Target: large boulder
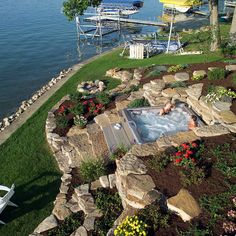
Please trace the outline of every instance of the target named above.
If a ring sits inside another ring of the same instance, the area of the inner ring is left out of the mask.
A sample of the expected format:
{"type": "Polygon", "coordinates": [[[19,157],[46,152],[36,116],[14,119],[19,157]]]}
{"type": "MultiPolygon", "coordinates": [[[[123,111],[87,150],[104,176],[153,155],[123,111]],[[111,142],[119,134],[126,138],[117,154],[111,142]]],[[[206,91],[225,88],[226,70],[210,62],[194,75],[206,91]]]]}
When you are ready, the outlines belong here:
{"type": "Polygon", "coordinates": [[[184,222],[189,221],[193,218],[198,216],[201,212],[201,210],[197,202],[189,192],[185,189],[181,189],[177,195],[168,199],[167,202],[168,209],[175,212],[181,217],[184,222]]]}
{"type": "Polygon", "coordinates": [[[188,73],[184,72],[178,72],[180,73],[176,73],[175,76],[175,80],[178,81],[184,82],[189,80],[189,76],[190,77],[188,73]]]}
{"type": "Polygon", "coordinates": [[[189,94],[187,95],[194,99],[198,100],[200,97],[202,92],[203,84],[204,83],[200,83],[196,84],[189,86],[187,90],[186,89],[186,93],[189,94]]]}
{"type": "Polygon", "coordinates": [[[229,130],[227,128],[220,124],[221,125],[217,125],[217,124],[215,125],[203,126],[195,128],[193,131],[198,137],[209,137],[218,136],[222,135],[230,133],[229,132],[229,130]]]}

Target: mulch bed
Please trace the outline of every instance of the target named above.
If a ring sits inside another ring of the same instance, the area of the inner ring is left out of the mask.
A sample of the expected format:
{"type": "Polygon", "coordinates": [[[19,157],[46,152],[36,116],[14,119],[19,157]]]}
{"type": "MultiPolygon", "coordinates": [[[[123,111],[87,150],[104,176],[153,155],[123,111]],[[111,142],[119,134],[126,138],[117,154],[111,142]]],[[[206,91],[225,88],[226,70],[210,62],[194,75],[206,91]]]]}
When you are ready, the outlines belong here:
{"type": "MultiPolygon", "coordinates": [[[[209,67],[214,67],[225,68],[225,66],[229,64],[228,63],[220,62],[209,62],[211,63],[192,64],[187,68],[174,73],[163,72],[159,77],[145,78],[145,77],[141,80],[141,84],[149,83],[151,80],[160,79],[165,75],[175,75],[175,73],[184,72],[185,72],[189,73],[191,78],[193,72],[197,70],[204,70],[207,72],[209,67]]],[[[198,83],[203,83],[204,85],[203,86],[202,95],[207,95],[209,90],[210,86],[214,85],[215,86],[222,86],[226,88],[236,92],[236,84],[234,83],[233,82],[232,78],[234,73],[230,73],[225,79],[219,80],[210,80],[206,78],[203,79],[199,81],[194,81],[190,79],[186,84],[187,86],[190,85],[198,83]]],[[[236,99],[234,99],[230,110],[236,114],[236,99]]]]}
{"type": "MultiPolygon", "coordinates": [[[[220,171],[209,166],[209,170],[208,175],[200,184],[196,185],[192,185],[184,188],[189,190],[194,198],[198,201],[201,196],[205,195],[211,196],[215,196],[219,194],[229,190],[225,182],[227,180],[232,184],[236,184],[236,178],[227,179],[220,171]]],[[[146,164],[148,168],[148,173],[152,178],[158,190],[164,194],[168,198],[176,195],[183,186],[180,179],[179,170],[183,167],[177,167],[172,162],[159,173],[152,169],[146,164]]],[[[202,140],[205,146],[205,151],[202,156],[205,157],[207,150],[211,149],[219,145],[227,143],[231,145],[231,152],[232,150],[236,151],[236,137],[232,135],[224,135],[215,137],[207,138],[203,138],[202,140]]],[[[171,219],[170,227],[166,229],[160,229],[156,235],[177,235],[176,228],[183,231],[187,230],[190,226],[190,223],[183,222],[180,217],[174,216],[172,214],[171,219]]],[[[204,212],[199,216],[191,222],[197,222],[201,225],[205,225],[206,226],[209,221],[209,217],[208,213],[204,212]]],[[[223,234],[222,227],[223,222],[217,222],[217,223],[214,229],[214,235],[219,235],[223,234]]],[[[146,163],[152,157],[143,157],[139,158],[146,163]]],[[[216,160],[215,157],[211,157],[213,164],[216,160]]],[[[228,209],[225,209],[225,215],[227,215],[228,209]]]]}

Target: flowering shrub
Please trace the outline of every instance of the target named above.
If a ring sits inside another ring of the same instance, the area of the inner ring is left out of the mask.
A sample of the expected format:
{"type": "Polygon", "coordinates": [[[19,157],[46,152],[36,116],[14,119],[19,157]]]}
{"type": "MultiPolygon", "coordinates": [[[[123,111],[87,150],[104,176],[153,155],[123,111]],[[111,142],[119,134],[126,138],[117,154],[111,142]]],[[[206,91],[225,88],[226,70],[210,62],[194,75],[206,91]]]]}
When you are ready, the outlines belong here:
{"type": "Polygon", "coordinates": [[[144,235],[143,236],[147,235],[147,227],[148,227],[143,221],[139,220],[137,216],[133,216],[129,217],[129,216],[115,229],[114,234],[116,236],[125,236],[127,235],[140,236],[144,235]]]}
{"type": "Polygon", "coordinates": [[[185,69],[187,66],[185,65],[179,65],[181,64],[178,65],[170,66],[167,71],[168,73],[175,72],[185,69]]]}
{"type": "Polygon", "coordinates": [[[195,81],[198,81],[204,79],[204,75],[193,75],[193,77],[191,79],[195,81]]]}
{"type": "Polygon", "coordinates": [[[178,166],[184,166],[191,167],[195,166],[196,162],[198,161],[197,158],[196,152],[198,145],[196,142],[191,142],[193,143],[184,143],[177,147],[177,153],[176,151],[174,158],[173,156],[174,162],[174,164],[178,166]]]}
{"type": "Polygon", "coordinates": [[[100,113],[105,109],[104,105],[100,103],[97,104],[96,100],[90,99],[85,101],[84,100],[83,105],[85,105],[87,107],[88,111],[94,115],[96,115],[100,113]]]}
{"type": "Polygon", "coordinates": [[[212,91],[211,92],[207,94],[206,99],[206,101],[213,102],[219,101],[224,97],[229,97],[235,99],[236,97],[236,93],[230,89],[227,89],[223,87],[218,87],[212,91]]]}
{"type": "Polygon", "coordinates": [[[83,116],[76,115],[78,116],[74,117],[74,124],[80,126],[78,127],[84,128],[85,127],[87,123],[87,119],[83,116]]]}

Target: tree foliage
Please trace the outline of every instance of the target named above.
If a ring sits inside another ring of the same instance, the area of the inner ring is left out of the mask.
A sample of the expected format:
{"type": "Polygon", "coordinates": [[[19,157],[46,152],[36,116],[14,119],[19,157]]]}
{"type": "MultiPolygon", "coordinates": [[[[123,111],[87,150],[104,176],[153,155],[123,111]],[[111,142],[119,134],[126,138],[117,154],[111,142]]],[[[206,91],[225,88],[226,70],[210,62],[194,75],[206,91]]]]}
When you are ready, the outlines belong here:
{"type": "Polygon", "coordinates": [[[99,5],[101,1],[102,0],[68,0],[64,2],[63,3],[63,12],[68,19],[70,21],[74,20],[74,18],[78,15],[83,15],[84,11],[90,6],[92,6],[94,7],[99,5]]]}

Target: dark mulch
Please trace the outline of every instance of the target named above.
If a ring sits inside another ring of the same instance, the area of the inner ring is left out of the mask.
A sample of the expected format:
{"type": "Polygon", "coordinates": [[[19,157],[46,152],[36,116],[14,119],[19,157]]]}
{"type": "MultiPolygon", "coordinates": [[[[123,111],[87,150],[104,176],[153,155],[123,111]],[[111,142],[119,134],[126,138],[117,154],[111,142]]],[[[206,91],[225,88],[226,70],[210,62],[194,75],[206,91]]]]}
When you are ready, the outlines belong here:
{"type": "MultiPolygon", "coordinates": [[[[219,170],[212,168],[210,164],[208,172],[209,176],[203,180],[199,185],[193,185],[186,187],[197,201],[202,195],[214,196],[229,190],[226,184],[226,180],[232,184],[236,184],[236,178],[227,179],[219,170]]],[[[148,168],[148,173],[152,178],[158,190],[164,194],[168,198],[176,195],[183,186],[180,179],[179,171],[183,167],[177,167],[171,162],[167,167],[160,172],[159,173],[149,167],[148,168]]],[[[206,146],[205,151],[202,155],[203,157],[209,155],[208,150],[220,145],[227,143],[231,145],[231,151],[236,151],[236,140],[235,136],[231,135],[223,135],[215,137],[207,138],[203,138],[202,140],[206,146]]],[[[171,220],[169,229],[160,229],[156,235],[177,235],[176,229],[183,231],[187,230],[190,226],[189,223],[185,223],[178,217],[171,215],[171,220]]],[[[195,219],[191,223],[196,222],[203,227],[206,226],[209,221],[209,215],[204,211],[200,216],[195,219]]],[[[215,226],[214,235],[222,235],[222,223],[220,220],[215,226]]],[[[143,157],[139,159],[141,159],[146,163],[152,157],[143,157]]],[[[211,157],[211,161],[214,163],[217,159],[215,157],[211,157]]],[[[225,215],[227,211],[225,208],[225,215]]]]}
{"type": "MultiPolygon", "coordinates": [[[[231,89],[236,92],[236,84],[232,82],[233,73],[230,73],[225,79],[219,80],[209,80],[206,78],[202,80],[198,81],[189,80],[186,85],[190,85],[198,83],[202,83],[204,84],[203,88],[202,95],[207,95],[210,87],[213,85],[214,86],[222,86],[228,89],[231,89]]],[[[227,63],[221,62],[212,62],[208,63],[194,64],[191,65],[187,68],[177,72],[188,72],[192,77],[192,73],[196,70],[204,70],[207,72],[209,67],[216,67],[225,68],[225,65],[227,65],[227,63]]],[[[161,75],[157,77],[147,78],[144,77],[141,81],[141,84],[149,83],[152,80],[157,79],[161,79],[165,75],[174,75],[175,73],[162,72],[161,75]]],[[[234,99],[230,110],[236,114],[236,99],[234,99]]]]}

